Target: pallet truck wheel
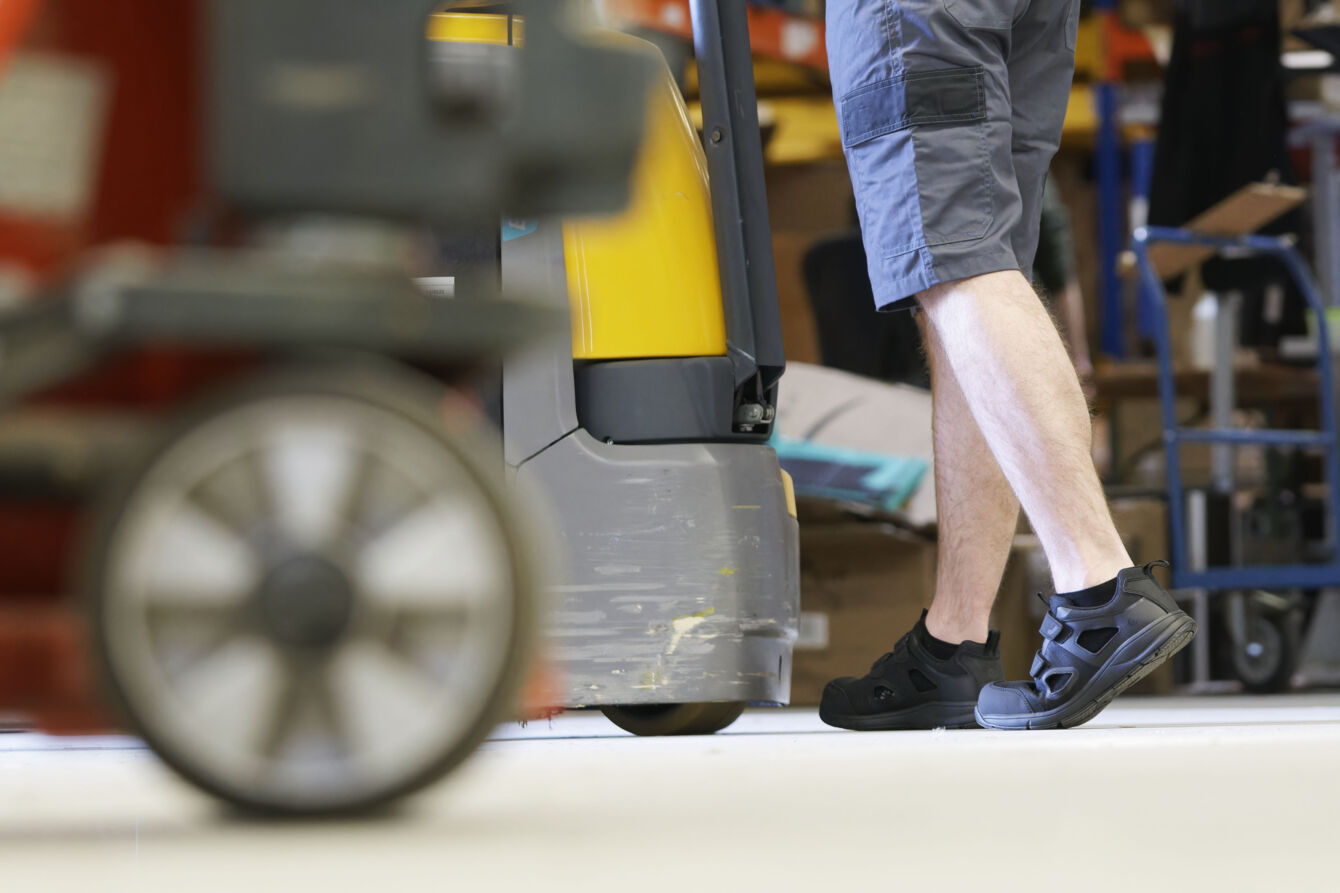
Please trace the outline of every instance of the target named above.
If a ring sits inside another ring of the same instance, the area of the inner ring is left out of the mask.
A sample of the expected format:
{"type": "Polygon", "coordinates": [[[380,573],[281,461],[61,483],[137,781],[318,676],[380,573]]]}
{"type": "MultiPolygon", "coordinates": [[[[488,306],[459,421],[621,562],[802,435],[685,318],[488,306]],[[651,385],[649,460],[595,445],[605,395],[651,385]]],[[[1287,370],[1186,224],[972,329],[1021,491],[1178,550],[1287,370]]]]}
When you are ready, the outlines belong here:
{"type": "Polygon", "coordinates": [[[1248,620],[1247,634],[1242,641],[1229,641],[1229,658],[1233,673],[1248,691],[1259,693],[1275,693],[1288,690],[1300,656],[1300,645],[1295,627],[1288,615],[1253,613],[1248,620]]]}
{"type": "Polygon", "coordinates": [[[86,563],[92,634],[110,691],[135,731],[178,773],[224,800],[250,811],[292,816],[350,813],[379,807],[433,782],[462,762],[509,712],[530,651],[533,618],[530,550],[476,446],[444,431],[436,389],[397,367],[338,368],[271,375],[212,401],[174,427],[109,500],[86,563]]]}
{"type": "Polygon", "coordinates": [[[707,703],[632,705],[601,707],[602,712],[609,720],[622,729],[638,736],[705,735],[717,733],[737,720],[748,705],[744,702],[715,702],[707,703]]]}

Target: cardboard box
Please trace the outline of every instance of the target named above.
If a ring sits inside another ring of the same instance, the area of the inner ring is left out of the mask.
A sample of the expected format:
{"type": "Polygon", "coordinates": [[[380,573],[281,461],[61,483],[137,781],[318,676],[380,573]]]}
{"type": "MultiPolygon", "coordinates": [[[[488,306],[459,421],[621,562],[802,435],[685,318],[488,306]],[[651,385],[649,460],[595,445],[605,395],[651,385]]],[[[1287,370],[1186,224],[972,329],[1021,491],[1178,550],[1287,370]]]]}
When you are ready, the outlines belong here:
{"type": "Polygon", "coordinates": [[[856,225],[852,190],[845,163],[840,157],[806,164],[770,165],[766,172],[771,232],[784,346],[788,361],[817,363],[819,359],[818,341],[808,293],[802,275],[803,258],[817,241],[851,230],[856,225]]]}
{"type": "Polygon", "coordinates": [[[791,704],[809,706],[818,705],[823,686],[838,676],[864,674],[875,659],[892,648],[896,641],[913,626],[934,593],[935,543],[886,524],[855,521],[809,524],[801,522],[801,632],[793,659],[791,704]]]}
{"type": "MultiPolygon", "coordinates": [[[[881,519],[895,522],[914,530],[933,528],[936,522],[932,429],[932,402],[930,392],[907,385],[885,383],[827,367],[788,360],[785,386],[779,391],[776,434],[795,441],[812,441],[829,446],[924,461],[928,465],[914,493],[895,515],[881,519]]],[[[818,507],[808,505],[811,519],[818,507]]],[[[843,520],[839,514],[829,519],[843,520]]]]}
{"type": "Polygon", "coordinates": [[[802,272],[803,259],[817,240],[813,234],[777,232],[772,239],[784,352],[788,362],[818,363],[820,359],[818,334],[802,272]]]}
{"type": "Polygon", "coordinates": [[[1133,560],[1140,563],[1169,558],[1168,517],[1166,500],[1157,498],[1114,499],[1110,504],[1113,520],[1133,560]]]}
{"type": "MultiPolygon", "coordinates": [[[[835,517],[819,520],[801,515],[801,632],[793,660],[792,705],[817,706],[824,686],[838,676],[863,675],[879,656],[892,649],[898,639],[912,627],[934,596],[937,551],[935,542],[892,525],[835,517]]],[[[1023,678],[1036,648],[1037,621],[1030,616],[1031,548],[1027,543],[1013,552],[998,599],[992,626],[1002,630],[1002,658],[1007,678],[1023,678]]]]}
{"type": "MultiPolygon", "coordinates": [[[[1113,500],[1110,505],[1114,522],[1133,560],[1140,563],[1169,558],[1168,515],[1166,501],[1161,499],[1133,498],[1113,500]]],[[[1167,694],[1173,690],[1175,683],[1173,662],[1169,661],[1129,690],[1133,694],[1167,694]]],[[[1169,579],[1163,570],[1161,580],[1165,585],[1169,579]]]]}
{"type": "Polygon", "coordinates": [[[1039,628],[1045,609],[1037,593],[1050,591],[1050,575],[1047,563],[1035,536],[1016,536],[993,611],[991,625],[1001,633],[1000,644],[1002,665],[1006,678],[1016,680],[1027,678],[1035,654],[1041,643],[1039,628]]]}

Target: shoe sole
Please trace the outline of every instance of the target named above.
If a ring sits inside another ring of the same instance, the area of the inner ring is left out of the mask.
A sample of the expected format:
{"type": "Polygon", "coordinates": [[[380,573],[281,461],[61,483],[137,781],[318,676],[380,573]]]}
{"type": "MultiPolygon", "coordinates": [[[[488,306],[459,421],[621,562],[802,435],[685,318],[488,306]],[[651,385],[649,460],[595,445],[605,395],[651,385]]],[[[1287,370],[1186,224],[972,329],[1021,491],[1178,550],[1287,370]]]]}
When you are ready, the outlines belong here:
{"type": "Polygon", "coordinates": [[[1045,713],[1010,715],[984,715],[978,710],[973,710],[976,721],[985,728],[1008,730],[1043,730],[1075,727],[1090,721],[1120,694],[1146,676],[1188,644],[1197,633],[1197,624],[1189,615],[1179,611],[1148,627],[1129,641],[1135,641],[1153,628],[1157,631],[1153,640],[1138,657],[1122,661],[1120,649],[1088,684],[1088,693],[1082,692],[1066,704],[1045,713]],[[1124,667],[1126,671],[1110,683],[1105,681],[1124,667]]]}
{"type": "Polygon", "coordinates": [[[819,714],[821,720],[832,726],[855,731],[895,731],[928,730],[939,728],[954,729],[974,729],[979,727],[975,717],[976,705],[974,701],[958,702],[935,702],[881,714],[859,715],[834,714],[820,709],[819,714]]]}

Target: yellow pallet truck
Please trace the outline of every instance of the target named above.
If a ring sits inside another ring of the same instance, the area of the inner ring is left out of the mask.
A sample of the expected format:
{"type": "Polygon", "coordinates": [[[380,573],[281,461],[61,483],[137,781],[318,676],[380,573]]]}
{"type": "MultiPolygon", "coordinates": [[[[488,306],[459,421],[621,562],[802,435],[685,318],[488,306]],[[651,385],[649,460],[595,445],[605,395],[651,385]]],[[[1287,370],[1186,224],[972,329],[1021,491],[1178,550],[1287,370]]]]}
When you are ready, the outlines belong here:
{"type": "MultiPolygon", "coordinates": [[[[614,723],[636,734],[712,733],[732,723],[749,702],[787,703],[798,616],[798,531],[790,483],[768,441],[783,358],[745,4],[705,2],[693,6],[706,138],[701,142],[668,67],[655,47],[631,37],[609,35],[612,44],[640,48],[661,70],[650,94],[647,126],[627,211],[604,218],[513,220],[504,223],[500,256],[503,287],[551,295],[569,312],[571,331],[505,363],[502,423],[509,473],[546,494],[555,512],[561,555],[545,651],[556,667],[565,707],[599,707],[614,723]]],[[[465,43],[482,52],[513,53],[525,34],[513,16],[461,13],[436,16],[430,34],[448,53],[465,43]]]]}

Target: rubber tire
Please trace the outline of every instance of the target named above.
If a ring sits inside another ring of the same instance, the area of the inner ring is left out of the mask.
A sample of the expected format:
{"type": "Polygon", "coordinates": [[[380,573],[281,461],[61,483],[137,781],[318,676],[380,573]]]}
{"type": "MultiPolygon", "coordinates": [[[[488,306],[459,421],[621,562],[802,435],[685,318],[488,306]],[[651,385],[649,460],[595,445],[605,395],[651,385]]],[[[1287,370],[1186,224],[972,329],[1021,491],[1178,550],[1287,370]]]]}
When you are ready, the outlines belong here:
{"type": "Polygon", "coordinates": [[[619,728],[641,737],[688,735],[711,735],[736,722],[748,704],[744,702],[709,702],[703,703],[609,706],[600,708],[605,716],[619,728]]]}
{"type": "Polygon", "coordinates": [[[1256,613],[1251,620],[1254,634],[1252,639],[1264,642],[1268,653],[1274,660],[1265,668],[1252,666],[1250,662],[1255,660],[1245,653],[1245,643],[1228,642],[1227,661],[1233,675],[1249,692],[1265,694],[1279,693],[1288,690],[1300,659],[1300,644],[1298,632],[1292,617],[1286,614],[1256,613]]]}
{"type": "Polygon", "coordinates": [[[187,781],[243,813],[254,817],[293,819],[362,815],[378,811],[440,780],[467,759],[497,726],[511,718],[534,650],[537,633],[537,594],[540,585],[533,562],[528,558],[530,521],[511,507],[505,491],[489,470],[490,445],[448,434],[442,427],[440,407],[446,387],[397,363],[371,356],[345,356],[337,362],[306,362],[268,370],[221,388],[169,422],[161,436],[121,475],[101,505],[83,549],[83,592],[96,668],[110,704],[159,758],[187,781]],[[480,715],[422,771],[375,792],[318,807],[250,796],[196,765],[191,754],[166,746],[123,688],[107,634],[108,615],[100,584],[120,517],[145,477],[177,440],[218,414],[267,397],[296,395],[334,396],[363,401],[397,414],[438,436],[463,466],[473,470],[478,484],[502,520],[517,586],[513,600],[513,623],[503,667],[480,715]]]}

